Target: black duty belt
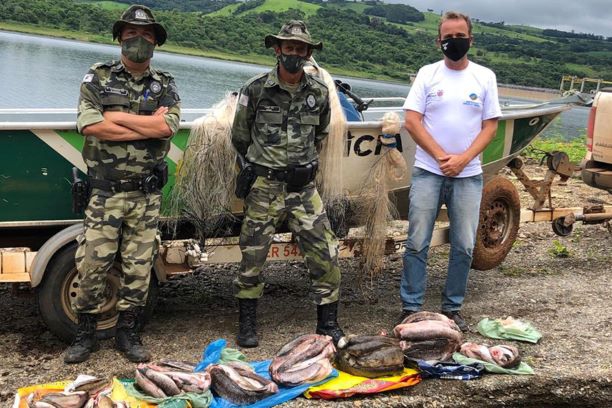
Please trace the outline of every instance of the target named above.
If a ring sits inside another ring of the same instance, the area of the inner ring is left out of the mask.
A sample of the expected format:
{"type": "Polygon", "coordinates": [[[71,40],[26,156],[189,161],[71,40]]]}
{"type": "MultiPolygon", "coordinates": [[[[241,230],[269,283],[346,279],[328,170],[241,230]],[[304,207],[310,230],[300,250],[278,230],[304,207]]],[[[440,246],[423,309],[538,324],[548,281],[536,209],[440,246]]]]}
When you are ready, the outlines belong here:
{"type": "Polygon", "coordinates": [[[315,179],[316,174],[318,167],[318,161],[316,160],[305,165],[285,168],[281,169],[273,169],[263,166],[257,164],[253,164],[256,175],[264,177],[269,180],[274,180],[283,182],[287,184],[287,191],[292,192],[300,191],[307,185],[315,179]]]}
{"type": "Polygon", "coordinates": [[[124,192],[129,192],[138,191],[143,189],[143,179],[136,179],[124,181],[112,181],[96,179],[90,179],[89,182],[91,187],[106,191],[109,191],[113,193],[124,192]]]}
{"type": "Polygon", "coordinates": [[[287,168],[283,169],[274,169],[263,166],[253,163],[253,166],[255,170],[255,175],[264,177],[269,180],[273,180],[285,182],[287,181],[289,173],[290,173],[290,169],[287,168]]]}

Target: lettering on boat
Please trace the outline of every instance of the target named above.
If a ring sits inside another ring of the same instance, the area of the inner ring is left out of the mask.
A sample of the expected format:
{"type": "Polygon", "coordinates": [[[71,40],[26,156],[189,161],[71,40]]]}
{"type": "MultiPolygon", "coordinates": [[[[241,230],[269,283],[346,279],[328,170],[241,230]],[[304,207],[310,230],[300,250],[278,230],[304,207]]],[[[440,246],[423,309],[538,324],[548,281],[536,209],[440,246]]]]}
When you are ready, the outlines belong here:
{"type": "MultiPolygon", "coordinates": [[[[376,137],[370,134],[355,135],[350,130],[348,133],[346,145],[345,156],[350,156],[351,152],[360,157],[367,156],[371,154],[380,155],[382,148],[382,144],[379,139],[378,134],[376,137]]],[[[401,135],[396,133],[395,137],[397,150],[403,153],[401,135]]]]}

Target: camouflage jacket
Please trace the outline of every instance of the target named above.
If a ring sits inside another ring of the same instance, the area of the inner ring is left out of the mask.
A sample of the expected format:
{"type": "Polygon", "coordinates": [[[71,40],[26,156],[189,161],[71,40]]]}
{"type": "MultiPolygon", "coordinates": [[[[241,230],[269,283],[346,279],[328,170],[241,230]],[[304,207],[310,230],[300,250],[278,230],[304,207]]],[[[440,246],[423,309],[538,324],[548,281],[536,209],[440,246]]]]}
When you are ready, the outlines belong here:
{"type": "MultiPolygon", "coordinates": [[[[178,130],[180,119],[180,99],[172,76],[165,72],[155,70],[150,67],[141,78],[136,79],[126,70],[121,62],[112,61],[93,65],[83,79],[80,90],[77,124],[80,133],[84,127],[103,121],[103,111],[118,111],[150,116],[159,106],[168,106],[169,110],[164,119],[174,134],[178,130]]],[[[170,138],[114,142],[104,141],[92,136],[87,136],[84,145],[82,155],[92,177],[114,181],[140,177],[151,172],[155,165],[164,159],[170,147],[170,138]]]]}
{"type": "Polygon", "coordinates": [[[249,80],[241,90],[232,129],[232,142],[236,149],[251,162],[264,166],[277,169],[289,166],[307,164],[318,157],[317,146],[328,134],[330,111],[327,87],[322,81],[305,73],[299,86],[293,95],[280,86],[276,68],[268,73],[257,76],[249,80]]]}

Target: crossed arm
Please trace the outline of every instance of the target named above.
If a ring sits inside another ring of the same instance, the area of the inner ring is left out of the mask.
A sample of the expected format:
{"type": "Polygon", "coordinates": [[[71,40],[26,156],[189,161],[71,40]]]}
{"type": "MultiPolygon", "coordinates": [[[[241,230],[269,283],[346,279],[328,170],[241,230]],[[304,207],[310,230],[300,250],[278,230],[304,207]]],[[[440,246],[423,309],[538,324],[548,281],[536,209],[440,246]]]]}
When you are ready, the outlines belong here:
{"type": "Polygon", "coordinates": [[[166,122],[164,116],[168,111],[168,107],[160,107],[150,116],[146,116],[122,112],[107,111],[103,113],[104,120],[87,126],[82,129],[82,133],[87,136],[94,136],[101,140],[108,141],[129,141],[168,137],[172,135],[172,131],[166,122]]]}
{"type": "Polygon", "coordinates": [[[494,137],[497,130],[498,118],[482,120],[482,126],[481,130],[467,150],[460,154],[448,154],[443,149],[426,130],[422,123],[423,114],[415,111],[407,110],[405,116],[405,127],[410,133],[415,142],[438,162],[440,169],[445,176],[455,177],[460,174],[465,167],[471,160],[482,152],[494,137]]]}

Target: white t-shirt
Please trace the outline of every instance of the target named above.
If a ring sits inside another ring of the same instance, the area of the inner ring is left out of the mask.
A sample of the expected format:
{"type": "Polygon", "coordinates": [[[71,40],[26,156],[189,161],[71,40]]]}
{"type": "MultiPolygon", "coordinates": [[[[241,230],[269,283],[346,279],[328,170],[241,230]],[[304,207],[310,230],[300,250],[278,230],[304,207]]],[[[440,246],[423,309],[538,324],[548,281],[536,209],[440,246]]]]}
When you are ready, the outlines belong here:
{"type": "MultiPolygon", "coordinates": [[[[501,110],[499,104],[497,86],[495,74],[489,69],[470,61],[465,69],[461,70],[448,69],[443,60],[423,67],[419,71],[403,106],[403,110],[411,110],[423,114],[423,126],[447,154],[460,154],[467,150],[481,130],[483,120],[501,117],[501,110]]],[[[437,174],[443,175],[436,160],[417,145],[415,160],[415,166],[437,174]]],[[[482,173],[480,159],[477,155],[457,177],[469,177],[482,173]]]]}

